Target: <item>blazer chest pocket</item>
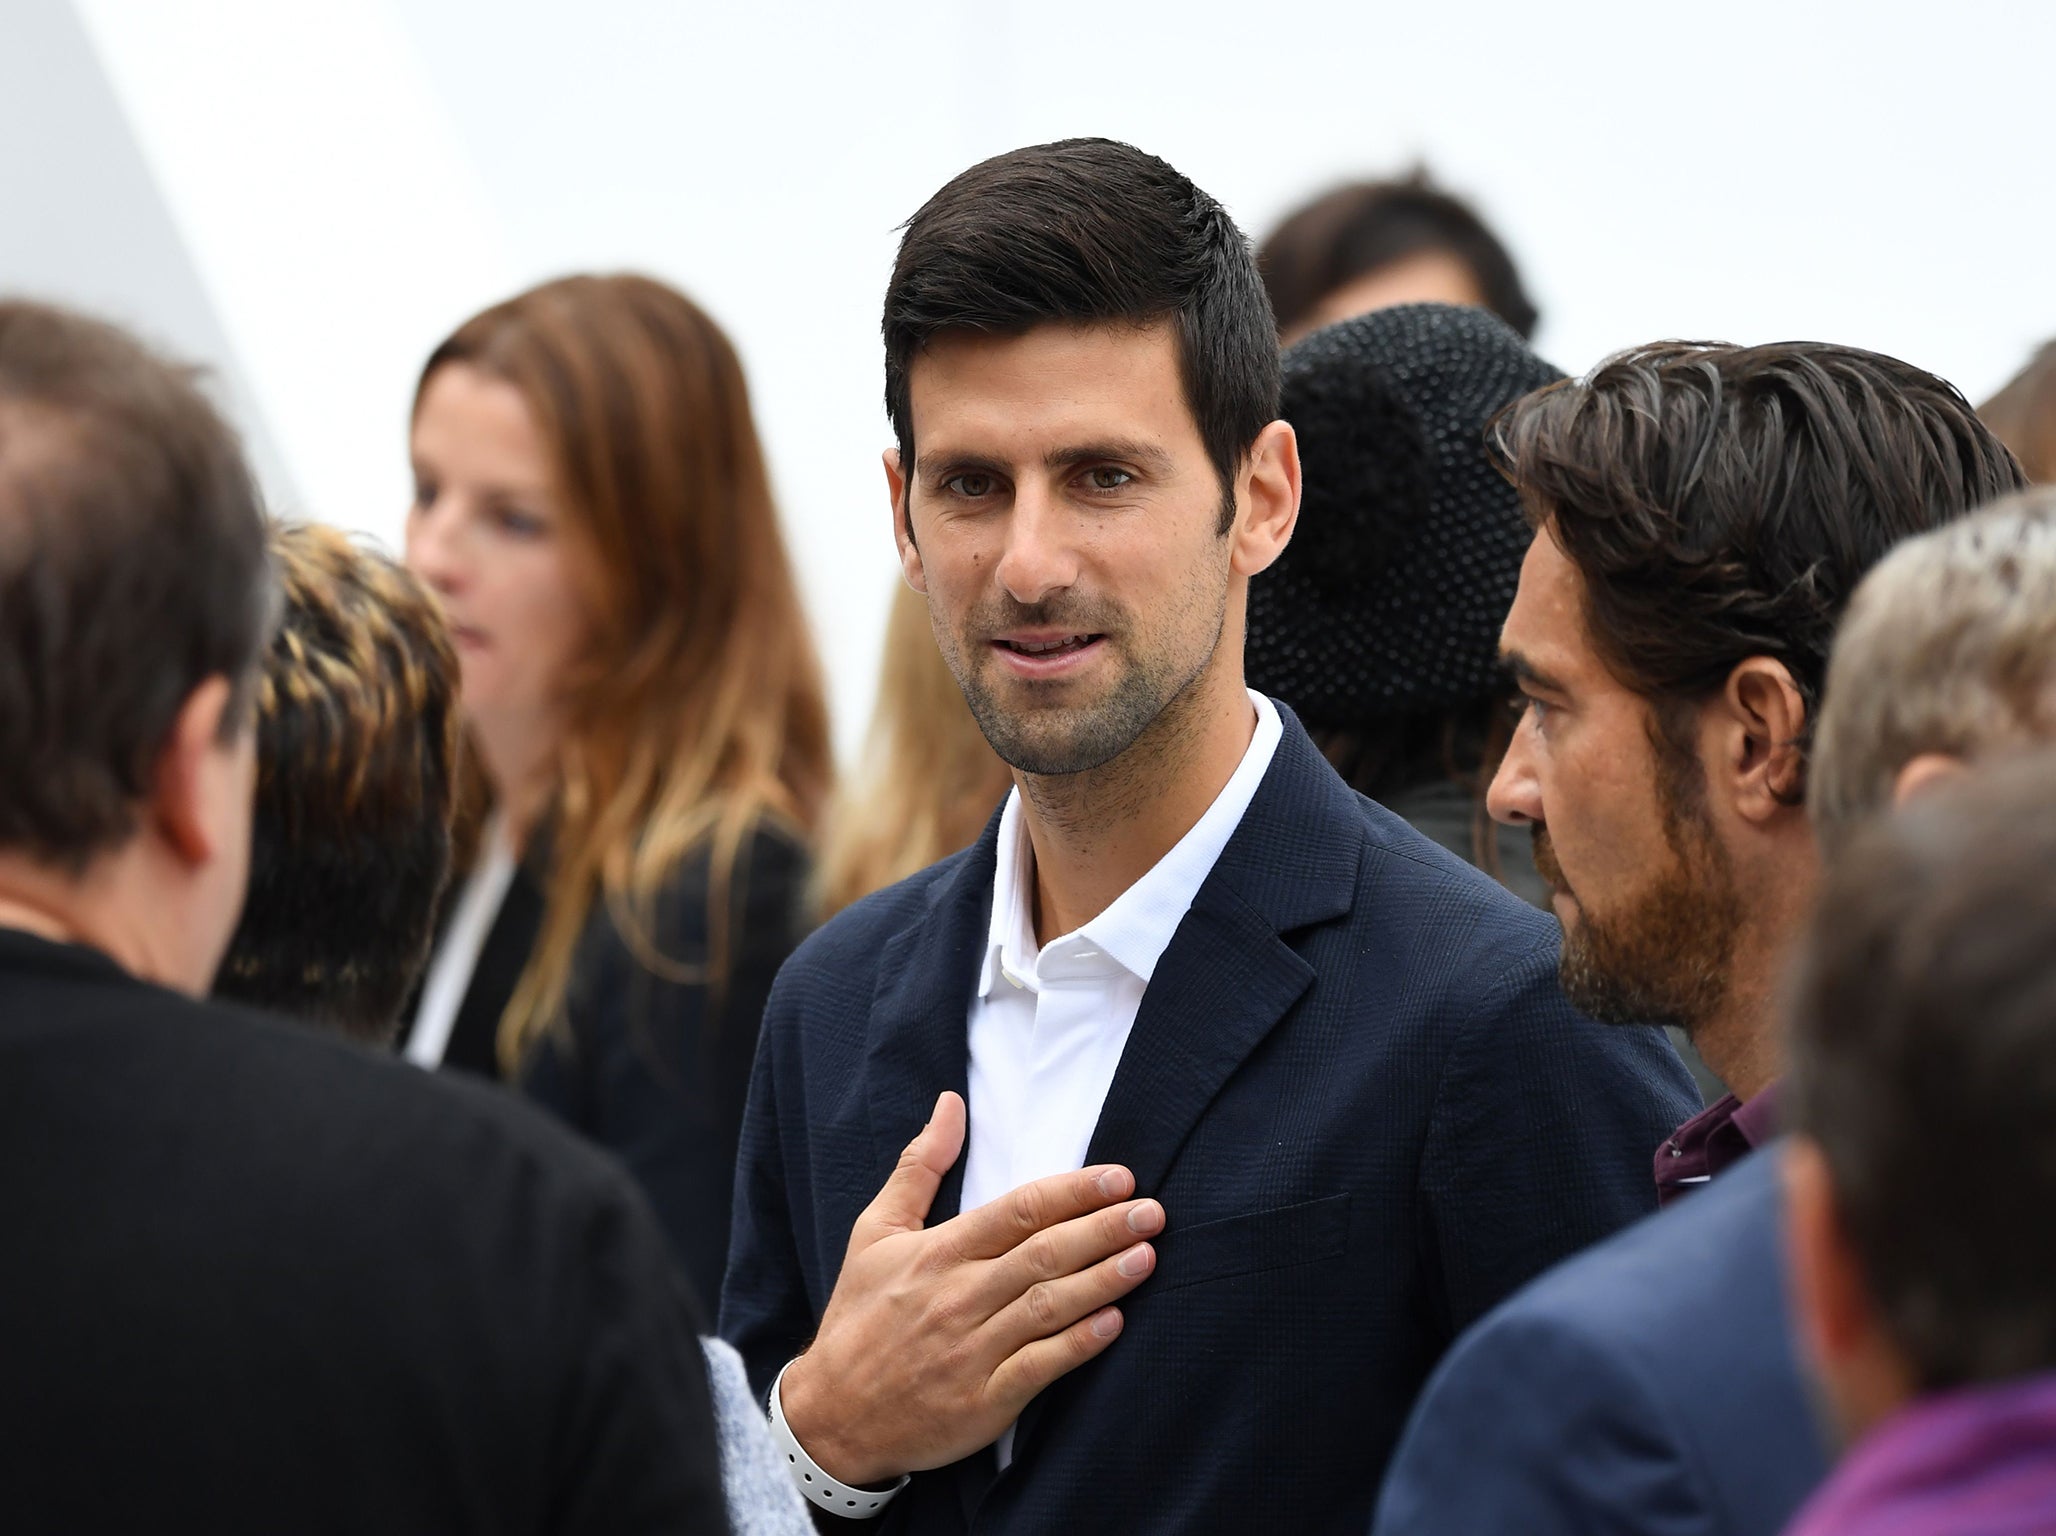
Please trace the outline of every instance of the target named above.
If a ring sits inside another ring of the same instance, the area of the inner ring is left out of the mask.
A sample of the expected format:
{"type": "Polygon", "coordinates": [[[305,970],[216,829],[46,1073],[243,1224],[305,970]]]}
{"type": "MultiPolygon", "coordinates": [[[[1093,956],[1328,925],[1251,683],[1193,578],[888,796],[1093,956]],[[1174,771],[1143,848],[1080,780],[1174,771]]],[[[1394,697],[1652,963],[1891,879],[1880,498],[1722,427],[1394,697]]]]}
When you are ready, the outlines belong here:
{"type": "Polygon", "coordinates": [[[1181,1229],[1173,1222],[1158,1243],[1159,1269],[1146,1291],[1159,1294],[1213,1280],[1317,1262],[1342,1255],[1347,1249],[1350,1194],[1343,1194],[1212,1221],[1181,1229]]]}

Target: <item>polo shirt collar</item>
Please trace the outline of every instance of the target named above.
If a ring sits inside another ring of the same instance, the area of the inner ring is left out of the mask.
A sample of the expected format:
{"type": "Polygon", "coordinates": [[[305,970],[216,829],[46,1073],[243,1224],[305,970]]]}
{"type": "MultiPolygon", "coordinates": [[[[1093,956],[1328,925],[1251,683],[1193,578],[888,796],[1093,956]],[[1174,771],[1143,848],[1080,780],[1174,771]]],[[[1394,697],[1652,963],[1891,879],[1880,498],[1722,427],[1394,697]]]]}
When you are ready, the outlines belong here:
{"type": "MultiPolygon", "coordinates": [[[[1146,985],[1176,931],[1251,803],[1283,735],[1277,708],[1262,693],[1248,691],[1258,719],[1252,739],[1234,774],[1199,820],[1162,859],[1095,918],[1047,947],[1095,949],[1146,985]]],[[[1017,788],[1008,794],[997,835],[993,905],[986,953],[979,977],[978,996],[986,999],[1004,979],[1033,988],[1041,954],[1035,942],[1032,906],[1033,855],[1017,788]]]]}

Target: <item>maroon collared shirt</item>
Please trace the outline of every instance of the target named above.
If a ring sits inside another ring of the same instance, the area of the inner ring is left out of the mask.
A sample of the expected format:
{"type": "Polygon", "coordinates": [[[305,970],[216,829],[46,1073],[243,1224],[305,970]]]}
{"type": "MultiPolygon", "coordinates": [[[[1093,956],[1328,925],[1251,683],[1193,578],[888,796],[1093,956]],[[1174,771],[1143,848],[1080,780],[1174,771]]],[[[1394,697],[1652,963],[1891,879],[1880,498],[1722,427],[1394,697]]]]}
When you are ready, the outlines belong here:
{"type": "Polygon", "coordinates": [[[1665,1205],[1714,1178],[1778,1133],[1777,1083],[1773,1082],[1745,1103],[1730,1093],[1681,1126],[1657,1151],[1653,1165],[1659,1205],[1665,1205]]]}

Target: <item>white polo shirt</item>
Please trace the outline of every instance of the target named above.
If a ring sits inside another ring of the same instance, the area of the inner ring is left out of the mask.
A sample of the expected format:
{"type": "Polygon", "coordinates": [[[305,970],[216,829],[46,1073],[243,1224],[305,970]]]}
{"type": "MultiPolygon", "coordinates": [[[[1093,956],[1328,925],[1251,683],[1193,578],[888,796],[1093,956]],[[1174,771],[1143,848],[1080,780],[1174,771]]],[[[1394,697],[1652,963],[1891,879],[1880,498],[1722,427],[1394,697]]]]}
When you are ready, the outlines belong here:
{"type": "MultiPolygon", "coordinates": [[[[1274,755],[1283,729],[1271,700],[1251,690],[1257,725],[1240,765],[1207,811],[1161,860],[1092,921],[1038,949],[1035,938],[1033,856],[1017,789],[1007,798],[999,829],[989,945],[969,1015],[969,1131],[961,1209],[969,1211],[1030,1180],[1081,1167],[1147,986],[1166,947],[1244,815],[1274,755]]],[[[1000,1464],[1011,1462],[1012,1428],[999,1441],[1000,1464]]]]}

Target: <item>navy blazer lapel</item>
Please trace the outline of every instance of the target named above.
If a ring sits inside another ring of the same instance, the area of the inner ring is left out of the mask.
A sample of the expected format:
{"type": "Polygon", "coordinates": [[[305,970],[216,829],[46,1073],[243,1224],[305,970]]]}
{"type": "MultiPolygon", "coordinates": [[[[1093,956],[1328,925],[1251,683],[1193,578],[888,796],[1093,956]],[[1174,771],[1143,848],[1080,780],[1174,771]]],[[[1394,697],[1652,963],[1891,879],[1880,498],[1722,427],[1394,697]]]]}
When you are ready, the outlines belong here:
{"type": "Polygon", "coordinates": [[[1281,938],[1264,916],[1228,892],[1203,889],[1155,971],[1094,1130],[1085,1163],[1122,1163],[1134,1173],[1138,1193],[1153,1194],[1163,1181],[1181,1145],[1221,1087],[1311,983],[1314,972],[1281,938]]]}
{"type": "MultiPolygon", "coordinates": [[[[1188,1136],[1222,1087],[1311,984],[1315,973],[1283,936],[1349,912],[1364,846],[1357,797],[1322,758],[1292,713],[1279,704],[1283,734],[1275,756],[1247,812],[1155,969],[1094,1131],[1085,1164],[1117,1163],[1130,1167],[1142,1195],[1157,1191],[1188,1136]]],[[[1025,1456],[1051,1399],[1047,1392],[1030,1403],[1016,1427],[1015,1456],[1025,1456]]]]}
{"type": "MultiPolygon", "coordinates": [[[[998,822],[996,814],[978,843],[957,858],[954,868],[938,877],[923,915],[886,941],[871,1009],[865,1067],[874,1147],[888,1169],[928,1119],[938,1094],[949,1088],[968,1098],[968,1012],[989,938],[998,822]]],[[[961,1156],[945,1178],[930,1210],[930,1226],[955,1214],[960,1200],[964,1160],[961,1156]]]]}
{"type": "Polygon", "coordinates": [[[1217,1092],[1311,983],[1314,972],[1281,936],[1349,912],[1363,847],[1355,797],[1320,755],[1291,712],[1279,704],[1283,733],[1273,761],[1241,822],[1155,969],[1088,1148],[1087,1163],[1118,1162],[1131,1169],[1143,1194],[1159,1186],[1187,1136],[1217,1092]]]}

